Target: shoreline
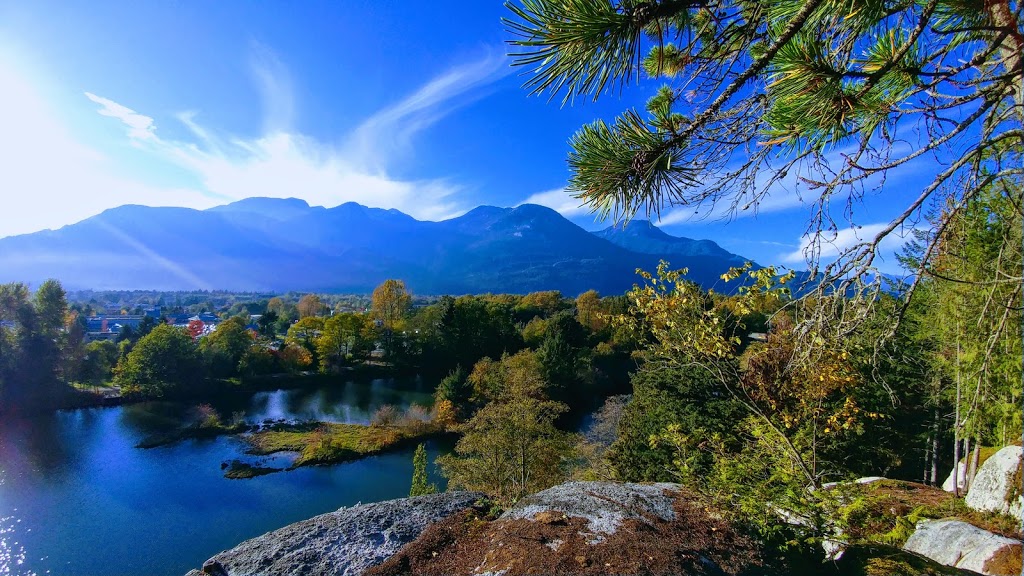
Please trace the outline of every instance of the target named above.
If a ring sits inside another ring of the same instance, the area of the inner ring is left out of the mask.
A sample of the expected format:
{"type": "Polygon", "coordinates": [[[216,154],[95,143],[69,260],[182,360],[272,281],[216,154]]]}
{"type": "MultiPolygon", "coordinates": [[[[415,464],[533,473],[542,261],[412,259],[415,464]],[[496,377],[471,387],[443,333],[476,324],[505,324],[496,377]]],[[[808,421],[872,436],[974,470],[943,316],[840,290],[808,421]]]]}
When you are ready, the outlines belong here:
{"type": "Polygon", "coordinates": [[[51,404],[44,406],[26,406],[10,407],[0,406],[0,416],[31,417],[47,413],[82,409],[114,407],[152,401],[171,401],[189,403],[194,402],[203,403],[226,395],[241,394],[280,389],[296,389],[312,386],[341,378],[369,377],[374,378],[400,377],[408,373],[377,365],[348,367],[343,371],[327,374],[308,372],[295,374],[285,373],[226,379],[222,378],[207,378],[193,391],[184,391],[157,397],[132,395],[110,394],[109,388],[102,392],[94,392],[73,387],[69,384],[59,392],[59,396],[51,404]]]}

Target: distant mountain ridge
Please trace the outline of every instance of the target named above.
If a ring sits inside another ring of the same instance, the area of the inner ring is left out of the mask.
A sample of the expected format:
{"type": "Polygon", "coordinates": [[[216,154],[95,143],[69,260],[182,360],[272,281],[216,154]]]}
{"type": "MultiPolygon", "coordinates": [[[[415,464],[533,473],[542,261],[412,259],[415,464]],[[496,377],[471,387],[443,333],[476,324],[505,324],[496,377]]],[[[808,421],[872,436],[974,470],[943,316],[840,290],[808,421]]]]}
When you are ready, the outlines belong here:
{"type": "Polygon", "coordinates": [[[332,208],[312,207],[300,199],[251,198],[205,210],[125,205],[62,228],[0,239],[0,282],[27,281],[35,284],[51,276],[74,288],[117,289],[206,289],[345,292],[367,292],[386,278],[403,278],[413,291],[423,294],[505,292],[517,293],[554,289],[571,296],[593,288],[604,294],[622,293],[636,282],[635,268],[654,269],[659,259],[669,260],[674,267],[689,267],[691,279],[709,287],[719,282],[720,273],[745,261],[710,241],[672,237],[645,220],[591,234],[547,207],[525,204],[511,209],[483,205],[455,218],[439,222],[421,221],[401,212],[348,203],[332,208]]]}

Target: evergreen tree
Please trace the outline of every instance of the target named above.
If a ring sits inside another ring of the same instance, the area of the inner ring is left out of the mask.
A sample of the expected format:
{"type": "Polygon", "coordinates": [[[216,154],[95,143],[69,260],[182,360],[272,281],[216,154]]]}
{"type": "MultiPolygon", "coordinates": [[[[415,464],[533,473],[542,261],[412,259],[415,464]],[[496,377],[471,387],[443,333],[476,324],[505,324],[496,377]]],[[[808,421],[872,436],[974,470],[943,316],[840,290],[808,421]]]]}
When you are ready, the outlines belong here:
{"type": "Polygon", "coordinates": [[[413,467],[412,484],[409,496],[412,497],[437,493],[436,485],[428,483],[427,466],[427,457],[425,445],[421,443],[417,447],[413,459],[413,467]]]}

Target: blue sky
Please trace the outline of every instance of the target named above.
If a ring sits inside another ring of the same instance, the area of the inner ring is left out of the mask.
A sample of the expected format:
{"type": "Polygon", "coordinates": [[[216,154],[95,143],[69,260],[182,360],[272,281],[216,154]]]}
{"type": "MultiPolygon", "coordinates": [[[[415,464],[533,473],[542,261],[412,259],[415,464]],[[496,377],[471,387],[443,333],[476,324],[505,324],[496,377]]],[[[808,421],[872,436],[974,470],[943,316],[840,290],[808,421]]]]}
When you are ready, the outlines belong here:
{"type": "MultiPolygon", "coordinates": [[[[641,106],[658,85],[649,81],[592,101],[564,107],[521,90],[520,70],[510,69],[500,1],[276,2],[0,2],[0,155],[6,166],[0,173],[6,216],[0,219],[0,237],[67,225],[123,203],[204,208],[251,196],[300,197],[315,205],[333,206],[348,201],[401,210],[421,219],[444,219],[481,204],[512,206],[529,201],[549,205],[590,230],[605,227],[565,194],[567,140],[584,122],[612,118],[627,106],[641,106]]],[[[799,266],[809,210],[798,191],[779,186],[758,213],[729,221],[691,218],[686,210],[664,210],[662,226],[673,235],[713,239],[729,250],[763,262],[799,266]]],[[[841,229],[834,239],[837,248],[876,232],[921,185],[918,176],[930,167],[913,167],[887,181],[883,197],[870,197],[854,211],[859,228],[841,229]]],[[[882,268],[896,270],[891,256],[882,268]]]]}

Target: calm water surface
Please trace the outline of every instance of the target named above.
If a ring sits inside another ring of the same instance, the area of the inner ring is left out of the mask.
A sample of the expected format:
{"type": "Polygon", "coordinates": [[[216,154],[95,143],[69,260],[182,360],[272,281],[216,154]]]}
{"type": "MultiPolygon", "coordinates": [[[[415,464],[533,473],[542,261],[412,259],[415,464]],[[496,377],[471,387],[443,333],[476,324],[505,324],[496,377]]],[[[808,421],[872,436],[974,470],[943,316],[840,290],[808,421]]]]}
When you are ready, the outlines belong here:
{"type": "MultiPolygon", "coordinates": [[[[331,467],[311,467],[244,480],[224,479],[221,462],[243,457],[244,443],[228,436],[210,440],[190,440],[169,446],[146,450],[133,447],[143,438],[180,424],[190,407],[171,403],[148,403],[121,407],[75,410],[28,418],[0,419],[0,576],[39,574],[70,575],[181,575],[215,553],[275,528],[347,505],[407,496],[412,470],[412,449],[331,467]]],[[[267,419],[308,420],[366,423],[375,409],[386,403],[406,407],[412,403],[429,404],[432,387],[421,382],[372,381],[364,383],[343,382],[314,389],[261,392],[214,404],[223,415],[244,410],[246,419],[257,423],[267,419]]],[[[451,447],[431,443],[427,449],[431,460],[451,447]]],[[[443,488],[443,480],[434,474],[433,481],[443,488]]]]}

